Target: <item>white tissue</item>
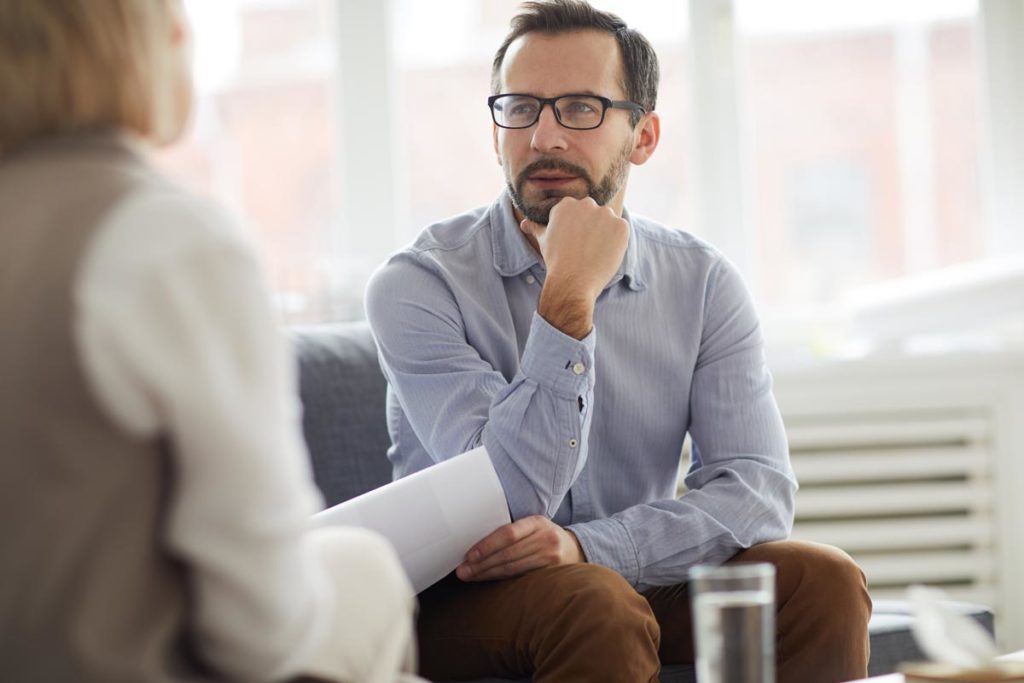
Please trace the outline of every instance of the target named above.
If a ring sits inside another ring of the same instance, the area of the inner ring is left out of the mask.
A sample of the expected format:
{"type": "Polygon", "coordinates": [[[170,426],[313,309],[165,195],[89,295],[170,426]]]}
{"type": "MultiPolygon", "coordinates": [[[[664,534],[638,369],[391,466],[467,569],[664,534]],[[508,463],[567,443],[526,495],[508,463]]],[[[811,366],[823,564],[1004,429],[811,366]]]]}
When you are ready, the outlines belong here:
{"type": "Polygon", "coordinates": [[[949,599],[942,590],[916,585],[908,588],[908,599],[915,619],[913,629],[918,644],[926,655],[934,661],[959,667],[968,668],[982,667],[991,663],[998,653],[990,634],[972,618],[956,612],[948,606],[949,599]]]}

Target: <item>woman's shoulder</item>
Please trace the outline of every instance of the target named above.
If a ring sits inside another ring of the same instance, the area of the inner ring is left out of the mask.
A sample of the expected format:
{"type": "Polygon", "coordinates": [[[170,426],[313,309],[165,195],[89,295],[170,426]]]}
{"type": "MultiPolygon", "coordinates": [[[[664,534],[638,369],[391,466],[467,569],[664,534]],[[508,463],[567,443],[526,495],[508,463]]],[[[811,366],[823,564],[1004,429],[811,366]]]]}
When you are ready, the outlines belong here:
{"type": "Polygon", "coordinates": [[[166,260],[192,253],[212,250],[251,253],[252,245],[240,218],[211,200],[183,187],[163,173],[155,171],[141,177],[111,206],[97,232],[95,240],[99,245],[106,244],[115,252],[131,255],[133,261],[142,262],[152,259],[166,260]]]}

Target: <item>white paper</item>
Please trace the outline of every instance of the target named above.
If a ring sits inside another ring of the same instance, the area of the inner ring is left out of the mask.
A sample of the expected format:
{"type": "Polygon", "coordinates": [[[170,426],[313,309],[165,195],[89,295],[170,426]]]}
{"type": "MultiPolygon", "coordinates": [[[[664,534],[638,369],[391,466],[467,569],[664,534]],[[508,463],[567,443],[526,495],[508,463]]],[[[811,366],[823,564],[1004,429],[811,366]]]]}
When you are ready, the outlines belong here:
{"type": "Polygon", "coordinates": [[[453,571],[473,545],[499,527],[511,521],[503,490],[486,450],[479,447],[318,513],[313,518],[315,526],[353,526],[371,529],[388,538],[394,546],[416,592],[420,592],[453,571]]]}

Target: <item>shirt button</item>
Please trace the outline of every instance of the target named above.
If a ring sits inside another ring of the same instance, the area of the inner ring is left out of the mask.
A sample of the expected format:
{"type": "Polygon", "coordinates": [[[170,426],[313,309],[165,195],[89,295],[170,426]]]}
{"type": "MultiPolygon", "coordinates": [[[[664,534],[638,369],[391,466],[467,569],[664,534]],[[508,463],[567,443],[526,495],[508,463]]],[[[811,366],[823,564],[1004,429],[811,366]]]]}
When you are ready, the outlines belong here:
{"type": "Polygon", "coordinates": [[[572,369],[575,374],[580,375],[584,373],[586,369],[585,365],[581,362],[577,362],[572,369]]]}
{"type": "Polygon", "coordinates": [[[525,279],[526,283],[533,285],[536,281],[535,277],[531,275],[527,275],[525,279]]]}
{"type": "Polygon", "coordinates": [[[578,444],[578,443],[577,439],[573,438],[569,440],[568,444],[570,448],[576,448],[578,444]]]}

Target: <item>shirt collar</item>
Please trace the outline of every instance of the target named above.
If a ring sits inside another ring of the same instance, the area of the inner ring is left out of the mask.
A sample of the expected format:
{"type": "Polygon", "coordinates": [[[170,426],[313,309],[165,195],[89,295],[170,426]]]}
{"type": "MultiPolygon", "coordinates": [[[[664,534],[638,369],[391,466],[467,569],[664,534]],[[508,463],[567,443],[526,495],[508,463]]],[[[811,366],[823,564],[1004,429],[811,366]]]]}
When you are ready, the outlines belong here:
{"type": "MultiPolygon", "coordinates": [[[[511,199],[506,189],[491,206],[489,210],[495,270],[504,277],[514,277],[536,266],[543,270],[544,265],[521,231],[513,211],[511,199]]],[[[640,291],[647,288],[639,271],[639,248],[637,244],[637,233],[628,211],[624,207],[622,215],[629,225],[629,239],[625,256],[616,274],[609,283],[609,287],[624,279],[631,290],[640,291]]]]}

